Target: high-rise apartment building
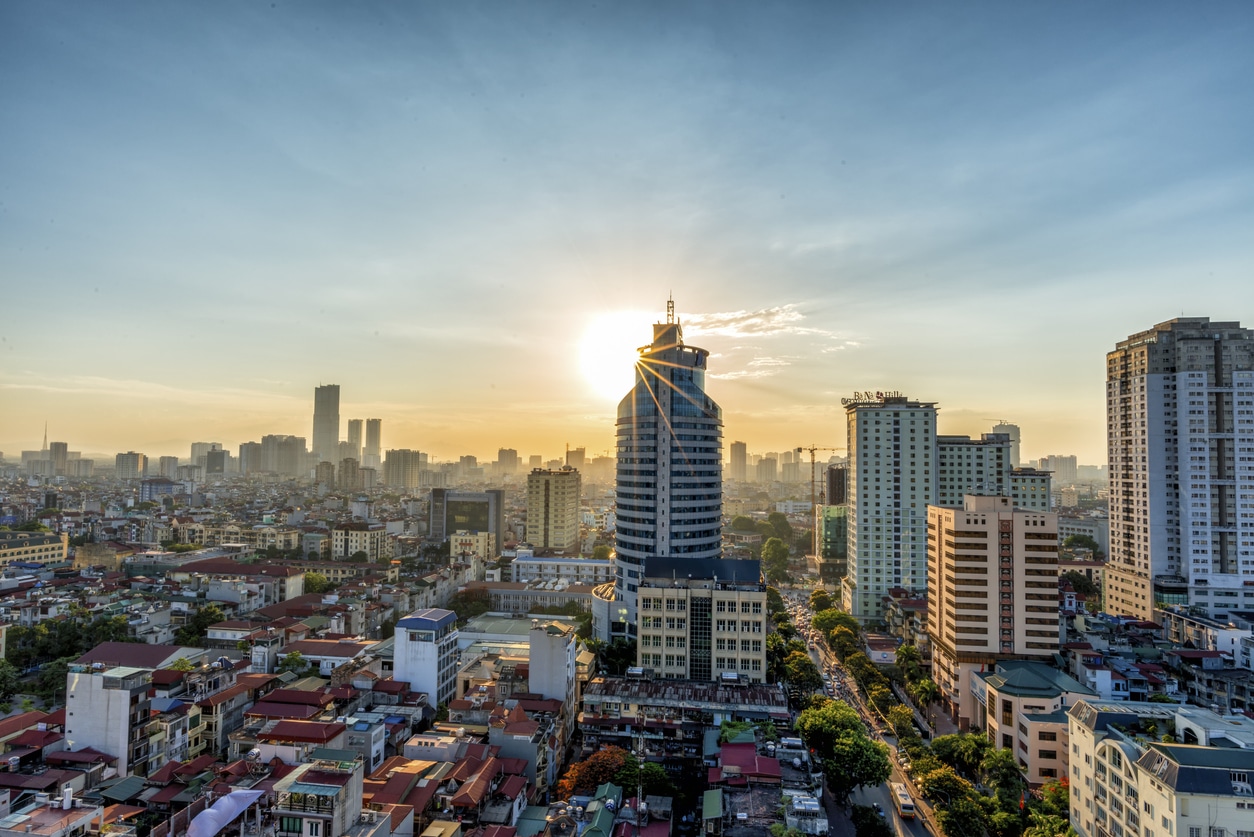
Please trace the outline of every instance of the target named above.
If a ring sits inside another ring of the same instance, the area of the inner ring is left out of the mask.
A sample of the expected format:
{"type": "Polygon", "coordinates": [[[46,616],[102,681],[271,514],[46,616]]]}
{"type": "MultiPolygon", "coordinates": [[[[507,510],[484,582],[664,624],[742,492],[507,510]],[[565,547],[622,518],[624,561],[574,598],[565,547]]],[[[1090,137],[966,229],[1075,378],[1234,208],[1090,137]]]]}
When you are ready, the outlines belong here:
{"type": "Polygon", "coordinates": [[[349,419],[347,423],[347,434],[346,443],[352,447],[350,456],[360,462],[363,454],[363,419],[349,419]]]}
{"type": "Polygon", "coordinates": [[[497,462],[498,472],[501,476],[507,476],[517,473],[520,467],[521,459],[516,449],[508,449],[502,448],[498,450],[497,462]]]}
{"type": "Polygon", "coordinates": [[[1012,443],[1008,434],[989,433],[976,440],[966,436],[938,436],[936,444],[937,506],[960,507],[966,494],[1007,496],[1011,498],[1017,508],[1046,511],[1050,509],[1050,474],[1042,471],[1013,467],[1012,443]]]}
{"type": "Polygon", "coordinates": [[[49,443],[49,459],[51,460],[53,472],[56,476],[66,476],[68,472],[68,465],[69,455],[67,442],[53,442],[49,443]]]}
{"type": "Polygon", "coordinates": [[[309,473],[306,467],[307,451],[305,438],[286,435],[268,435],[261,438],[261,449],[262,471],[288,476],[296,476],[309,473]]]}
{"type": "Polygon", "coordinates": [[[1105,576],[1106,610],[1152,620],[1155,606],[1184,603],[1202,609],[1213,617],[1224,617],[1229,610],[1254,608],[1254,456],[1254,332],[1235,322],[1212,322],[1207,318],[1178,318],[1130,336],[1107,355],[1107,413],[1109,478],[1110,554],[1105,576]]]}
{"type": "Polygon", "coordinates": [[[895,587],[923,590],[927,582],[927,507],[936,501],[935,447],[936,404],[914,401],[898,394],[865,392],[842,400],[846,408],[849,463],[849,536],[847,573],[842,584],[842,603],[845,610],[860,620],[873,621],[881,618],[885,593],[895,587]]]}
{"type": "Polygon", "coordinates": [[[340,385],[322,385],[315,388],[315,396],[312,439],[312,451],[320,461],[334,460],[338,453],[340,422],[340,385]]]}
{"type": "Polygon", "coordinates": [[[765,682],[765,639],[770,629],[766,613],[766,586],[761,577],[760,562],[753,560],[708,559],[649,557],[638,590],[640,621],[637,648],[637,665],[652,670],[654,677],[714,681],[733,673],[749,682],[765,682]]]}
{"type": "Polygon", "coordinates": [[[1049,661],[1059,651],[1058,581],[1058,516],[1049,512],[1017,509],[1009,496],[965,496],[962,508],[931,506],[928,510],[928,632],[933,650],[933,676],[963,729],[982,722],[969,680],[972,671],[982,671],[1001,660],[1038,657],[1049,661]]]}
{"type": "Polygon", "coordinates": [[[407,449],[388,450],[383,465],[383,478],[384,484],[390,487],[413,490],[420,486],[421,476],[426,467],[428,459],[427,455],[419,451],[407,449]]]}
{"type": "Polygon", "coordinates": [[[721,557],[722,472],[722,409],[704,392],[708,351],[683,344],[682,327],[675,317],[673,301],[669,301],[666,322],[654,324],[652,343],[641,348],[636,365],[634,386],[617,407],[616,508],[617,512],[615,618],[611,631],[616,635],[635,634],[636,596],[646,558],[659,557],[714,559],[721,557]]]}
{"type": "Polygon", "coordinates": [[[504,490],[492,489],[482,492],[458,491],[435,487],[431,491],[429,533],[431,538],[439,543],[457,531],[492,533],[493,555],[483,557],[494,560],[500,556],[504,541],[504,490]]]}
{"type": "Polygon", "coordinates": [[[1052,455],[1041,458],[1039,465],[1040,469],[1052,472],[1054,484],[1062,486],[1073,485],[1078,481],[1078,468],[1077,457],[1073,455],[1052,455]]]}
{"type": "Polygon", "coordinates": [[[534,470],[529,473],[527,484],[527,540],[534,548],[576,551],[579,547],[579,533],[581,477],[578,471],[568,466],[560,470],[534,470]]]}
{"type": "Polygon", "coordinates": [[[763,456],[757,463],[755,469],[756,482],[760,484],[769,484],[775,482],[778,476],[778,460],[771,456],[763,456]]]}
{"type": "Polygon", "coordinates": [[[145,454],[133,452],[118,453],[115,458],[115,475],[117,479],[141,479],[147,476],[148,460],[145,454]]]}
{"type": "Polygon", "coordinates": [[[746,442],[735,441],[730,444],[730,476],[732,480],[743,483],[748,480],[748,459],[746,442]]]}
{"type": "MultiPolygon", "coordinates": [[[[246,442],[240,444],[238,450],[238,472],[247,475],[263,471],[262,458],[262,445],[258,442],[246,442]]],[[[163,471],[162,476],[169,476],[163,471]]],[[[177,459],[174,465],[177,469],[177,459]]]]}
{"type": "Polygon", "coordinates": [[[993,434],[1005,434],[1010,440],[1009,459],[1012,469],[1021,467],[1020,451],[1021,435],[1021,428],[1016,424],[1002,421],[990,428],[993,434]]]}
{"type": "Polygon", "coordinates": [[[365,441],[362,459],[362,467],[378,469],[382,463],[381,456],[382,452],[381,443],[381,419],[375,418],[367,418],[365,428],[365,441]]]}

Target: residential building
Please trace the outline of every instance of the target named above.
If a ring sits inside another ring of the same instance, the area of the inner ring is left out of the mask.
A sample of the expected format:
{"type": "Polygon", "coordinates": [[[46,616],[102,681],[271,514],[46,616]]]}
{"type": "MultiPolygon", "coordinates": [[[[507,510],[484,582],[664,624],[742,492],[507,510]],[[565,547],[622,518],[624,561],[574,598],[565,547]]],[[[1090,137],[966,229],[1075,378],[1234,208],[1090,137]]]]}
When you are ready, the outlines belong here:
{"type": "Polygon", "coordinates": [[[615,563],[612,558],[598,560],[591,558],[537,555],[531,550],[519,549],[515,558],[510,564],[513,581],[524,583],[564,580],[572,584],[589,585],[613,581],[615,577],[615,563]]]}
{"type": "Polygon", "coordinates": [[[933,651],[933,676],[958,723],[964,729],[979,722],[969,683],[971,675],[1006,659],[1035,658],[1050,660],[1058,653],[1060,637],[1058,615],[1057,516],[1053,513],[1016,509],[1009,497],[966,495],[962,508],[928,507],[928,630],[933,651]]]}
{"type": "Polygon", "coordinates": [[[527,540],[534,548],[570,551],[577,550],[579,545],[580,497],[581,476],[579,472],[568,465],[559,470],[534,469],[527,476],[527,540]]]}
{"type": "Polygon", "coordinates": [[[75,750],[90,746],[117,757],[117,769],[121,775],[147,775],[149,751],[148,727],[150,723],[149,695],[151,669],[76,663],[71,665],[67,677],[67,714],[65,730],[67,749],[75,750]]]}
{"type": "Polygon", "coordinates": [[[847,415],[849,470],[848,565],[840,593],[844,610],[865,623],[881,619],[884,597],[891,588],[924,589],[927,583],[927,508],[936,498],[935,449],[936,404],[911,400],[897,393],[865,393],[842,399],[847,415]]]}
{"type": "Polygon", "coordinates": [[[1107,406],[1110,530],[1110,562],[1106,574],[1105,609],[1151,621],[1155,608],[1173,604],[1191,605],[1216,618],[1254,604],[1254,520],[1247,511],[1254,496],[1254,332],[1234,322],[1212,322],[1207,318],[1180,318],[1164,322],[1119,342],[1107,356],[1107,406]]]}
{"type": "Polygon", "coordinates": [[[68,561],[68,535],[48,532],[28,532],[0,531],[0,568],[16,563],[45,565],[52,564],[60,564],[68,561]]]}
{"type": "Polygon", "coordinates": [[[347,423],[347,437],[346,442],[350,447],[350,451],[349,456],[359,462],[362,462],[363,450],[363,419],[349,419],[347,423]]]}
{"type": "Polygon", "coordinates": [[[121,480],[136,480],[144,478],[147,474],[148,463],[146,454],[133,452],[118,453],[115,458],[115,478],[121,480]]]}
{"type": "Polygon", "coordinates": [[[1221,716],[1206,709],[1157,703],[1080,700],[1069,709],[1070,779],[1071,825],[1081,837],[1105,835],[1133,835],[1185,837],[1243,836],[1254,832],[1254,791],[1249,778],[1254,774],[1254,721],[1244,717],[1221,716]],[[1174,743],[1165,743],[1161,737],[1173,728],[1174,743]]]}
{"type": "Polygon", "coordinates": [[[383,478],[384,484],[390,487],[412,490],[420,487],[421,481],[421,476],[427,465],[427,455],[419,451],[407,449],[387,450],[385,462],[383,464],[383,478]]]}
{"type": "Polygon", "coordinates": [[[319,461],[335,461],[339,452],[340,412],[340,385],[322,385],[315,388],[312,436],[312,451],[319,461]]]}
{"type": "Polygon", "coordinates": [[[303,763],[274,783],[275,803],[271,811],[275,821],[277,837],[342,837],[358,826],[361,814],[364,771],[362,761],[341,758],[348,754],[324,747],[320,752],[323,757],[308,763],[303,763]]]}
{"type": "Polygon", "coordinates": [[[391,560],[393,553],[392,541],[384,524],[361,521],[337,524],[331,531],[331,559],[336,560],[343,560],[363,551],[371,563],[387,563],[391,560]]]}
{"type": "Polygon", "coordinates": [[[616,617],[610,627],[613,636],[635,635],[637,590],[648,558],[717,559],[721,556],[722,472],[722,410],[704,390],[709,351],[684,344],[681,324],[676,318],[673,300],[668,300],[666,322],[654,324],[652,343],[640,349],[633,388],[617,406],[616,530],[615,537],[618,574],[615,593],[616,617]]]}
{"type": "Polygon", "coordinates": [[[382,420],[377,418],[367,418],[365,426],[365,438],[362,459],[363,467],[379,469],[382,463],[381,454],[381,428],[382,420]]]}
{"type": "Polygon", "coordinates": [[[728,674],[738,675],[744,682],[761,683],[765,678],[765,639],[769,630],[766,614],[766,588],[758,561],[744,560],[649,557],[639,588],[639,620],[637,665],[652,672],[657,678],[704,681],[717,680],[728,674]]]}
{"type": "Polygon", "coordinates": [[[452,611],[434,608],[417,611],[399,620],[395,630],[393,679],[409,683],[411,693],[426,695],[428,704],[433,708],[446,703],[455,696],[457,665],[457,617],[452,611]]]}

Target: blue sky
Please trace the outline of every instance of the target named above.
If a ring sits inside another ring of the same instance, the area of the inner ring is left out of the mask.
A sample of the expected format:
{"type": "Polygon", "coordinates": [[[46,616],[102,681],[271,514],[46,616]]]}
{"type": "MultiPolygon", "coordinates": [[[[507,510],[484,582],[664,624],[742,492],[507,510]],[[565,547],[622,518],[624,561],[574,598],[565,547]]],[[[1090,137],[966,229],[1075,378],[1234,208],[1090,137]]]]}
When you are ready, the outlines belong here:
{"type": "Polygon", "coordinates": [[[646,342],[672,291],[690,342],[712,350],[710,391],[725,409],[726,435],[760,451],[844,440],[841,395],[888,388],[942,405],[942,432],[980,433],[999,417],[1022,425],[1025,456],[1076,452],[1084,462],[1104,462],[1103,355],[1123,336],[1180,314],[1254,322],[1253,8],[1247,4],[459,3],[39,3],[0,5],[0,284],[0,451],[37,447],[44,423],[73,449],[184,454],[191,440],[245,441],[269,432],[309,434],[314,385],[341,383],[344,416],[382,416],[386,446],[491,456],[500,445],[555,457],[567,441],[597,453],[612,448],[613,393],[628,388],[621,351],[646,342]]]}

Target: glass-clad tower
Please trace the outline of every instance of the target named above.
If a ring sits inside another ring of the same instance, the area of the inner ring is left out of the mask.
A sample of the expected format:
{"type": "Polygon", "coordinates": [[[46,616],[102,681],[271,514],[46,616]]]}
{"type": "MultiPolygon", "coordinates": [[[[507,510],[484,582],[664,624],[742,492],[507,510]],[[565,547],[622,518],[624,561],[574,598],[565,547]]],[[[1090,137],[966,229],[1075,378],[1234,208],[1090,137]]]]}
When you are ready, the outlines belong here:
{"type": "Polygon", "coordinates": [[[722,409],[704,392],[708,351],[685,345],[672,300],[668,302],[666,322],[654,324],[652,343],[640,349],[633,388],[617,407],[616,540],[617,582],[611,633],[617,636],[636,634],[636,593],[646,560],[655,556],[709,559],[721,558],[722,472],[722,409]]]}

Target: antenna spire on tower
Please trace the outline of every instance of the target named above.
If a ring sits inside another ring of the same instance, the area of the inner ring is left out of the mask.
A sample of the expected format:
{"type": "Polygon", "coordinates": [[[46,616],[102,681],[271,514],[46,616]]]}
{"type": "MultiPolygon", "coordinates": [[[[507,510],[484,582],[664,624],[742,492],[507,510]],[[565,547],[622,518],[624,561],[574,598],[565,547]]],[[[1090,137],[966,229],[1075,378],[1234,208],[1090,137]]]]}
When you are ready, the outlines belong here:
{"type": "Polygon", "coordinates": [[[668,296],[667,309],[667,323],[672,325],[675,321],[674,310],[673,292],[668,296]]]}

